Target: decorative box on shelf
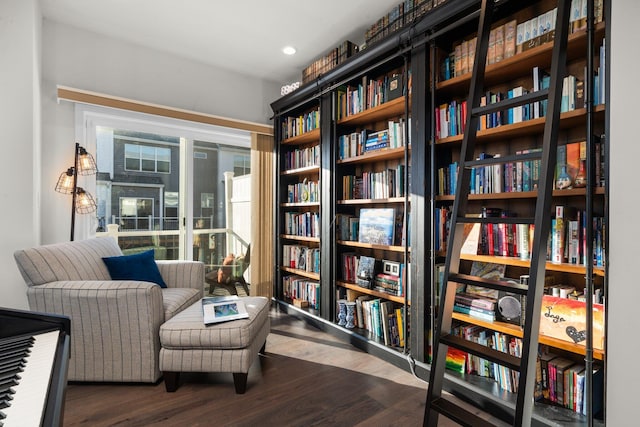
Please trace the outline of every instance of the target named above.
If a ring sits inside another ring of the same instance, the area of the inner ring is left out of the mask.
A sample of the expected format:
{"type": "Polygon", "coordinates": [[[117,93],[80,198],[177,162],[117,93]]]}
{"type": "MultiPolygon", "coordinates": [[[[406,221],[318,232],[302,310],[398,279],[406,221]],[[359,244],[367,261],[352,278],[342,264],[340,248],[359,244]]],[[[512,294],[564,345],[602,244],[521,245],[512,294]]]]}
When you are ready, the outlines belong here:
{"type": "MultiPolygon", "coordinates": [[[[546,336],[569,342],[583,346],[586,344],[586,302],[567,298],[556,297],[549,295],[544,295],[541,308],[540,329],[540,334],[546,336]]],[[[599,304],[593,303],[593,348],[603,350],[605,337],[604,330],[604,323],[605,309],[603,304],[599,304]]]]}

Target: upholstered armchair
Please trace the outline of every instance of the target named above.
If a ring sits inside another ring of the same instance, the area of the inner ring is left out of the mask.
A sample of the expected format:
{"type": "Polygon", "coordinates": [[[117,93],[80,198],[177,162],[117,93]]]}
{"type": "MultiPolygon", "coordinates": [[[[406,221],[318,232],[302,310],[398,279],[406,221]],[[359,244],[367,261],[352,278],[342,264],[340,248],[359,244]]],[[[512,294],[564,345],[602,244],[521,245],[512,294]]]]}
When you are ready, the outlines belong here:
{"type": "Polygon", "coordinates": [[[156,261],[157,267],[167,287],[162,289],[158,284],[145,281],[131,280],[113,280],[102,258],[122,256],[122,252],[114,238],[104,237],[86,240],[47,245],[16,251],[14,257],[27,286],[28,303],[31,310],[65,315],[71,317],[71,354],[68,376],[69,381],[125,382],[155,382],[160,378],[159,361],[160,342],[159,329],[161,324],[202,297],[205,271],[204,263],[188,261],[156,261]]]}

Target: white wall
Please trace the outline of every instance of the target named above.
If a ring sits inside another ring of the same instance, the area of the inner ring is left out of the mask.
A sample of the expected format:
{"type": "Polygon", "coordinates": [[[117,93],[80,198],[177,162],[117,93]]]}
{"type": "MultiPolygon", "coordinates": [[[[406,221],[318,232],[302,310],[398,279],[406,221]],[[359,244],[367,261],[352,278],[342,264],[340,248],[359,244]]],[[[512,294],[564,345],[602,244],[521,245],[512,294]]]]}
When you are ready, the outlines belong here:
{"type": "Polygon", "coordinates": [[[640,36],[636,30],[638,24],[637,19],[640,14],[640,3],[636,0],[613,0],[612,5],[611,34],[611,94],[608,104],[610,111],[610,167],[609,278],[607,361],[607,425],[614,426],[637,425],[637,412],[638,398],[632,388],[640,382],[640,371],[633,366],[640,346],[637,334],[640,329],[640,282],[638,268],[640,257],[640,224],[638,217],[640,210],[640,180],[638,176],[640,169],[640,144],[638,128],[640,104],[640,91],[638,87],[638,70],[640,66],[637,50],[640,45],[640,36]]]}
{"type": "Polygon", "coordinates": [[[0,50],[1,54],[0,79],[2,90],[0,97],[0,128],[2,132],[2,151],[0,171],[0,223],[2,227],[2,236],[0,240],[0,307],[27,308],[25,285],[13,258],[15,249],[32,246],[40,241],[40,145],[40,11],[38,0],[3,0],[0,4],[0,50]]]}

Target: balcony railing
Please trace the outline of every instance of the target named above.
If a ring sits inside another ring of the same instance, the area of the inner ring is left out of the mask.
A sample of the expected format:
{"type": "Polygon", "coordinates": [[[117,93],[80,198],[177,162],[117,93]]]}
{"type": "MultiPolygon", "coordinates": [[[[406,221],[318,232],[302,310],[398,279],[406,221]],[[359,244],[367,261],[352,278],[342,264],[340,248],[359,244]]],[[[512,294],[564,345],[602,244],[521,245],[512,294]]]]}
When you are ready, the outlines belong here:
{"type": "MultiPolygon", "coordinates": [[[[171,230],[161,229],[149,230],[120,230],[119,224],[108,224],[106,232],[97,232],[95,236],[114,236],[125,254],[137,253],[154,248],[155,259],[177,260],[187,258],[181,255],[180,244],[180,233],[179,229],[171,230]]],[[[237,255],[246,253],[249,244],[233,230],[225,228],[201,228],[193,230],[192,259],[205,263],[207,272],[217,269],[227,255],[231,253],[237,255]]],[[[248,282],[250,277],[245,277],[248,282]]]]}

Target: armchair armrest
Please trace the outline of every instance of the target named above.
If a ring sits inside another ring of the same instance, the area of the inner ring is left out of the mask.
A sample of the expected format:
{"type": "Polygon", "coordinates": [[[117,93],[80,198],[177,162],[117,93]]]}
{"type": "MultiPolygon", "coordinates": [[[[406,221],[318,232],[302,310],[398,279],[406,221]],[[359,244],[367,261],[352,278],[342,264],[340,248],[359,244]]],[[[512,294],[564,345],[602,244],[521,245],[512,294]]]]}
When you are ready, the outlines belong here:
{"type": "Polygon", "coordinates": [[[158,331],[164,319],[163,299],[161,287],[148,282],[130,281],[98,281],[56,281],[26,288],[30,308],[34,310],[65,315],[71,317],[71,354],[68,377],[72,381],[156,382],[160,377],[158,360],[160,345],[158,331]]]}
{"type": "Polygon", "coordinates": [[[205,283],[205,267],[204,263],[197,261],[171,260],[158,260],[156,262],[163,278],[169,288],[190,288],[199,289],[202,293],[205,283]]]}

